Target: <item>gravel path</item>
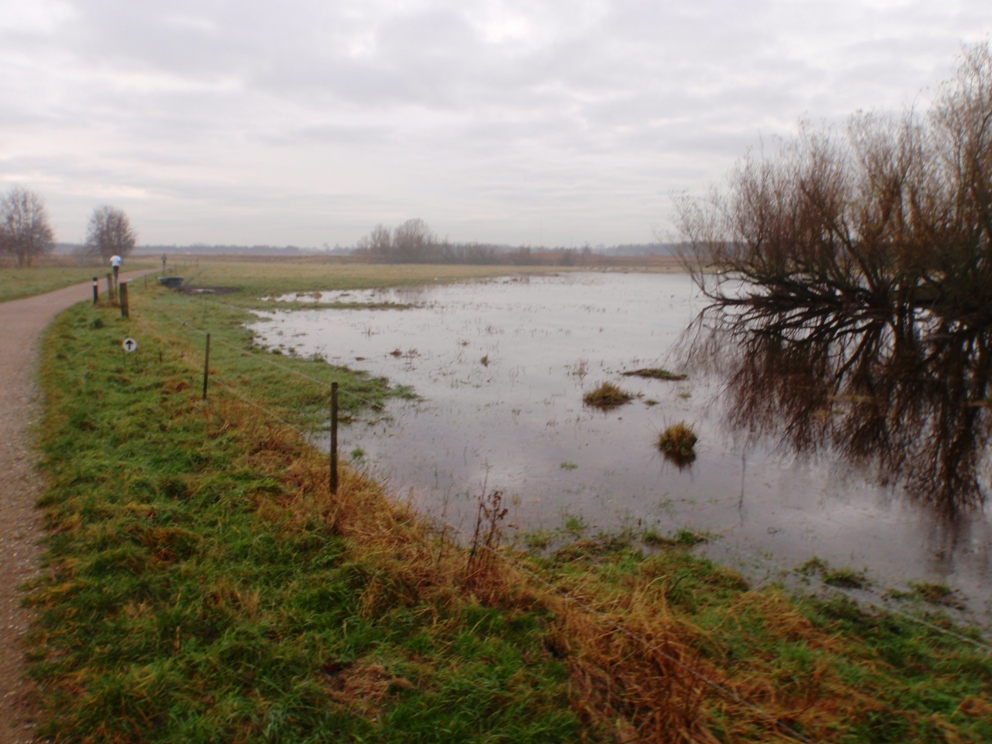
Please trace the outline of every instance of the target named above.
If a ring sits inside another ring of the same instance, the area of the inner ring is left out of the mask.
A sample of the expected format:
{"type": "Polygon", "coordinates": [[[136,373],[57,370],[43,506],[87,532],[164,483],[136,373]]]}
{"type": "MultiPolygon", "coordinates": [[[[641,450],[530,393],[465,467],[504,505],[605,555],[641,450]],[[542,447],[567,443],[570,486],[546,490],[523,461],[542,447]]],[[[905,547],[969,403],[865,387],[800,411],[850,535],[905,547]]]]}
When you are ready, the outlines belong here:
{"type": "MultiPolygon", "coordinates": [[[[23,679],[24,657],[23,638],[30,626],[31,613],[20,605],[21,596],[16,587],[38,574],[41,550],[38,543],[43,534],[40,515],[34,506],[43,489],[43,480],[36,470],[37,454],[34,450],[29,428],[40,410],[39,392],[34,383],[41,334],[57,314],[78,302],[93,298],[88,283],[29,298],[0,303],[0,744],[16,744],[33,741],[34,711],[30,702],[30,683],[23,679]]],[[[130,280],[148,272],[132,272],[121,274],[121,280],[130,280]]]]}

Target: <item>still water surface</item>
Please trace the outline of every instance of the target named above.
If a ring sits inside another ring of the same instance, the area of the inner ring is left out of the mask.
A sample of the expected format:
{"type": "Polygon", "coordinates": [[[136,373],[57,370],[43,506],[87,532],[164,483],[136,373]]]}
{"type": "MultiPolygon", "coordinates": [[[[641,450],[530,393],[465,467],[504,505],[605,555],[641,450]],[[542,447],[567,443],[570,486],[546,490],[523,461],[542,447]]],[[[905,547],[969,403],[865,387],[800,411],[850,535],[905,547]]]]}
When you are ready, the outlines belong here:
{"type": "Polygon", "coordinates": [[[414,388],[421,400],[391,402],[384,415],[343,428],[343,452],[362,449],[358,459],[397,493],[408,493],[419,509],[469,531],[478,493],[499,488],[514,503],[509,518],[520,530],[555,529],[568,517],[585,519],[592,531],[652,527],[665,534],[684,527],[719,535],[703,551],[750,574],[793,568],[816,555],[833,566],[863,569],[881,586],[904,587],[907,581],[941,581],[959,589],[980,614],[992,613],[992,519],[986,506],[948,518],[910,498],[898,485],[884,485],[870,466],[854,466],[827,446],[801,455],[782,437],[740,423],[741,392],[732,395],[718,355],[702,367],[687,364],[688,328],[705,304],[688,277],[680,274],[599,274],[512,278],[422,288],[322,293],[320,302],[413,304],[402,310],[329,309],[263,313],[268,320],[253,327],[261,343],[305,356],[320,353],[330,362],[364,370],[414,388]],[[699,434],[696,462],[682,470],[665,460],[654,446],[660,430],[683,419],[699,434]],[[638,397],[631,403],[606,413],[583,405],[582,395],[603,381],[613,381],[638,397]],[[644,367],[662,367],[690,374],[680,383],[623,376],[623,372],[644,367]]]}

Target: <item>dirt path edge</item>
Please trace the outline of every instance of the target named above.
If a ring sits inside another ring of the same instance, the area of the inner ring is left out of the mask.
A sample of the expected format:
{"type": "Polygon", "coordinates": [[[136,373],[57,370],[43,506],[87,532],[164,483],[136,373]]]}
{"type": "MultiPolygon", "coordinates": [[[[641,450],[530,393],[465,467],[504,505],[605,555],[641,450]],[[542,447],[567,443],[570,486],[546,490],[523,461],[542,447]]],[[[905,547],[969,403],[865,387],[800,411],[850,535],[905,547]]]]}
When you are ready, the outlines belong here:
{"type": "MultiPolygon", "coordinates": [[[[58,314],[77,303],[91,298],[91,284],[85,283],[42,295],[0,303],[0,744],[21,744],[34,741],[37,716],[30,682],[25,679],[25,636],[31,626],[32,614],[21,604],[22,594],[17,588],[39,573],[41,549],[39,543],[43,535],[41,516],[34,505],[44,489],[44,481],[37,469],[38,455],[31,437],[31,426],[41,411],[41,398],[35,380],[42,333],[58,314]]],[[[122,273],[121,279],[128,282],[149,272],[122,273]]]]}

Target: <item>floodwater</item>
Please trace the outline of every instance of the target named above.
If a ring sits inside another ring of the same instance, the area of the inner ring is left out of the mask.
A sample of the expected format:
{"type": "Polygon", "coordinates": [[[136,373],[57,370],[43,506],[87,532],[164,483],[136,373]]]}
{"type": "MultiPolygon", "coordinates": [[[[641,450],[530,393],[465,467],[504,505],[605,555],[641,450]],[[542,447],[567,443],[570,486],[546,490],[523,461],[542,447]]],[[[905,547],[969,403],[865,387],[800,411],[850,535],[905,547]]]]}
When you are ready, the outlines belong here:
{"type": "MultiPolygon", "coordinates": [[[[905,587],[907,581],[943,582],[957,589],[980,614],[992,613],[992,509],[981,504],[985,486],[969,491],[970,504],[949,513],[927,489],[927,479],[947,474],[920,464],[927,453],[912,447],[934,432],[920,421],[943,412],[918,407],[906,415],[916,426],[891,425],[905,434],[903,446],[890,433],[866,446],[865,396],[839,386],[832,398],[796,372],[794,356],[777,357],[781,342],[755,344],[738,334],[707,335],[705,345],[689,330],[706,303],[685,274],[600,273],[511,278],[409,289],[339,292],[290,299],[348,303],[397,303],[407,309],[326,309],[260,313],[270,321],[253,326],[261,344],[363,370],[416,390],[419,401],[391,401],[386,410],[342,429],[341,450],[430,515],[470,532],[478,494],[499,489],[512,504],[508,520],[523,532],[586,523],[591,533],[629,527],[669,533],[684,527],[718,536],[701,549],[749,575],[792,569],[816,555],[835,568],[863,569],[881,587],[905,587]],[[655,446],[659,432],[677,421],[689,422],[699,437],[695,462],[681,469],[664,458],[655,446]],[[630,403],[606,412],[583,405],[583,394],[607,380],[638,396],[630,403]],[[689,373],[685,381],[665,381],[621,375],[648,366],[689,373]],[[896,445],[909,447],[901,458],[889,456],[896,445]],[[849,440],[837,433],[851,428],[849,440]]],[[[985,445],[988,427],[975,418],[969,464],[978,484],[990,482],[985,445]]],[[[933,456],[948,470],[944,446],[933,456]]],[[[918,402],[922,394],[910,386],[906,394],[918,402]]],[[[977,417],[988,417],[987,409],[972,406],[977,417]]]]}

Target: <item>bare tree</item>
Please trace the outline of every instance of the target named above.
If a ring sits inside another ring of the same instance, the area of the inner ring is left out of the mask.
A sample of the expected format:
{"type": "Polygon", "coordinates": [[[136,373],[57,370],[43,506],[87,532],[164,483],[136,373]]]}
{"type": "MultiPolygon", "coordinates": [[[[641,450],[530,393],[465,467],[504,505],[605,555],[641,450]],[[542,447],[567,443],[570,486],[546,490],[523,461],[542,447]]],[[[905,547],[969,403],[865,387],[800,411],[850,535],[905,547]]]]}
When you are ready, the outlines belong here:
{"type": "Polygon", "coordinates": [[[406,221],[391,231],[383,225],[376,226],[370,234],[358,241],[358,250],[384,261],[407,263],[440,262],[451,258],[450,246],[445,242],[441,242],[422,219],[417,218],[406,221]]]}
{"type": "Polygon", "coordinates": [[[88,253],[101,256],[105,261],[116,255],[123,257],[131,253],[135,247],[137,235],[131,226],[128,218],[122,210],[109,206],[104,206],[94,210],[90,220],[87,232],[86,249],[88,253]]]}
{"type": "Polygon", "coordinates": [[[19,267],[29,266],[35,257],[46,254],[54,248],[54,233],[49,223],[43,200],[40,195],[14,186],[0,201],[0,253],[15,255],[19,267]]]}
{"type": "Polygon", "coordinates": [[[397,260],[403,262],[421,262],[430,260],[435,257],[440,244],[436,236],[422,219],[417,218],[408,220],[393,230],[393,249],[397,260]]]}
{"type": "Polygon", "coordinates": [[[390,257],[392,245],[392,238],[391,231],[385,225],[379,224],[372,231],[369,235],[362,238],[358,241],[357,247],[359,251],[368,253],[372,256],[384,260],[390,257]]]}
{"type": "Polygon", "coordinates": [[[748,154],[731,174],[728,192],[703,201],[681,199],[676,205],[688,250],[684,256],[698,281],[716,302],[782,309],[811,305],[821,307],[927,307],[943,317],[992,316],[992,54],[987,44],[967,50],[955,78],[946,84],[929,112],[923,116],[911,111],[899,117],[863,113],[852,117],[845,135],[804,127],[799,137],[770,156],[748,154]]]}
{"type": "Polygon", "coordinates": [[[713,333],[700,335],[691,353],[703,360],[711,350],[727,372],[732,423],[753,434],[776,434],[799,453],[830,446],[853,462],[873,465],[881,477],[902,480],[909,493],[950,515],[985,502],[992,420],[987,404],[992,386],[992,51],[987,43],[966,51],[955,78],[944,85],[929,112],[891,116],[861,113],[851,118],[845,131],[802,129],[799,137],[770,154],[748,154],[730,175],[728,190],[701,201],[683,198],[676,202],[686,248],[682,258],[712,302],[699,322],[713,333]]]}

